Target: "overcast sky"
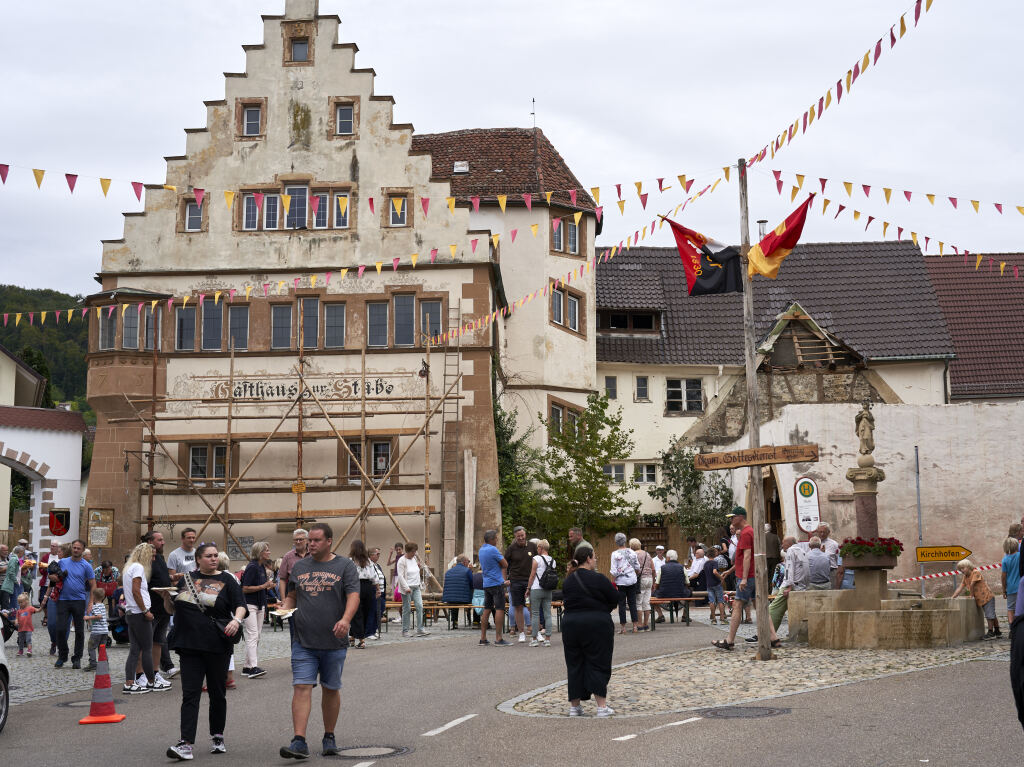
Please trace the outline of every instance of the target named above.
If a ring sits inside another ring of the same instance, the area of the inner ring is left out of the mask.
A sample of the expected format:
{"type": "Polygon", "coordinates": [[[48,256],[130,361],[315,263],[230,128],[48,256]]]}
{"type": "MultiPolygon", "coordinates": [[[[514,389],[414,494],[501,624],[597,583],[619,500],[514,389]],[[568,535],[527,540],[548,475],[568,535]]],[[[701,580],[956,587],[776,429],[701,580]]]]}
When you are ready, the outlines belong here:
{"type": "MultiPolygon", "coordinates": [[[[820,189],[818,177],[833,179],[830,214],[810,217],[804,241],[880,239],[877,224],[864,231],[867,214],[977,252],[1021,251],[1022,206],[1019,31],[1024,27],[1024,4],[1007,0],[974,3],[937,0],[914,29],[912,0],[734,2],[649,0],[522,0],[518,2],[321,0],[320,11],[342,16],[341,41],[358,43],[357,66],[376,69],[376,92],[396,97],[395,121],[413,123],[419,132],[531,125],[531,97],[537,100],[537,121],[586,187],[601,186],[608,219],[600,244],[612,244],[683,200],[674,178],[679,172],[712,180],[722,166],[755,153],[807,109],[884,35],[881,60],[796,141],[750,173],[751,234],[759,217],[776,224],[796,205],[777,194],[771,169],[807,174],[806,188],[820,189]],[[906,10],[909,32],[890,51],[887,31],[906,10]],[[652,192],[647,214],[641,215],[632,183],[640,179],[652,192]],[[839,203],[865,211],[860,221],[830,215],[839,203]],[[614,209],[614,183],[624,183],[627,216],[614,209]],[[673,190],[658,196],[655,177],[671,179],[673,190]],[[847,199],[841,181],[858,184],[853,200],[847,199]],[[892,203],[885,206],[881,187],[894,188],[892,203]],[[974,214],[969,199],[982,200],[982,213],[974,214]],[[870,200],[858,190],[861,183],[872,184],[870,200]],[[904,189],[916,192],[910,204],[901,196],[904,189]],[[962,198],[957,212],[945,198],[962,198]],[[939,195],[933,208],[922,195],[939,195]],[[1000,217],[991,203],[1007,205],[1000,217]]],[[[0,162],[14,166],[0,193],[0,282],[84,293],[95,291],[101,239],[122,236],[122,212],[141,209],[126,182],[115,183],[104,200],[95,178],[83,178],[73,198],[64,183],[63,172],[160,182],[166,177],[163,157],[184,152],[184,128],[205,126],[204,100],[224,97],[223,72],[244,70],[242,44],[262,42],[261,13],[282,13],[284,0],[224,0],[165,2],[146,0],[1,4],[0,162]],[[41,192],[35,188],[31,167],[48,170],[41,192]]],[[[686,209],[681,221],[722,241],[739,242],[737,185],[733,181],[686,209]]],[[[667,227],[653,244],[671,245],[667,227]]]]}

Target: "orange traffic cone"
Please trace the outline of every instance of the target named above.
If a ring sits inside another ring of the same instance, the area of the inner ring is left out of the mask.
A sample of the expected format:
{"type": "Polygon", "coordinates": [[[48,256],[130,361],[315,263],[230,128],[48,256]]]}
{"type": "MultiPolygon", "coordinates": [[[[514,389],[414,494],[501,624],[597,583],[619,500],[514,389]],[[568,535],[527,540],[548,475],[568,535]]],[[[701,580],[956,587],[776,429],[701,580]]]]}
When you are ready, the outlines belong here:
{"type": "Polygon", "coordinates": [[[97,673],[95,679],[89,715],[79,721],[80,724],[118,723],[125,719],[127,715],[116,713],[112,693],[108,662],[105,646],[100,644],[99,648],[97,673]]]}

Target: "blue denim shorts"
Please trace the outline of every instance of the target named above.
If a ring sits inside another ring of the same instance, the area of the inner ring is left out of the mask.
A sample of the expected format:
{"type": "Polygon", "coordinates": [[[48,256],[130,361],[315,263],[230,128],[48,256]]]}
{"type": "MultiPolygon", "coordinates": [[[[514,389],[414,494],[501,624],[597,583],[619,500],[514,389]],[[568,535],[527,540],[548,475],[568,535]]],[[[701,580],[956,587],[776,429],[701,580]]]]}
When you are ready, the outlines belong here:
{"type": "Polygon", "coordinates": [[[751,601],[755,598],[756,584],[755,578],[751,578],[747,579],[747,585],[745,589],[739,587],[739,580],[737,583],[736,600],[742,602],[747,602],[751,601]]]}
{"type": "Polygon", "coordinates": [[[709,586],[707,590],[709,604],[725,604],[724,588],[722,584],[709,586]]]}
{"type": "Polygon", "coordinates": [[[293,678],[293,685],[316,685],[319,677],[319,682],[325,689],[338,690],[342,685],[341,679],[347,648],[343,648],[335,650],[322,650],[305,648],[298,642],[293,640],[291,647],[291,663],[293,678]]]}

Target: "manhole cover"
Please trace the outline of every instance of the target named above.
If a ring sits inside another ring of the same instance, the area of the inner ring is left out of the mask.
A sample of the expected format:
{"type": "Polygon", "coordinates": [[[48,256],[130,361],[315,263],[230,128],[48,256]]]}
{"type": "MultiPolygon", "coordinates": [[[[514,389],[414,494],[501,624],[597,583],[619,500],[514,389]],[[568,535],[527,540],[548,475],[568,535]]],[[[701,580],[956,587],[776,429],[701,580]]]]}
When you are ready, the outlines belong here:
{"type": "Polygon", "coordinates": [[[411,750],[406,747],[398,747],[382,745],[373,745],[369,746],[354,746],[341,749],[337,755],[343,758],[358,759],[373,758],[377,759],[393,757],[407,753],[411,750]]]}
{"type": "Polygon", "coordinates": [[[699,712],[704,718],[722,718],[726,719],[739,718],[762,718],[791,713],[791,709],[787,708],[755,707],[721,707],[706,710],[699,712]]]}

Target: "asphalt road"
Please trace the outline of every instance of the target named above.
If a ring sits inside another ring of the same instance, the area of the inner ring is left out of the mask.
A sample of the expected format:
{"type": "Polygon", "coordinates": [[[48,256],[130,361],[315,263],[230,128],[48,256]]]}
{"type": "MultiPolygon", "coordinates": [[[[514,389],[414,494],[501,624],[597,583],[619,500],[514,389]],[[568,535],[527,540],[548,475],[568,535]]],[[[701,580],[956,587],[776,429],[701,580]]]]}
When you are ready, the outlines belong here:
{"type": "MultiPolygon", "coordinates": [[[[675,765],[698,762],[720,765],[780,765],[832,763],[848,765],[1020,765],[1024,732],[1016,719],[1005,661],[975,661],[767,700],[707,715],[681,714],[605,719],[536,718],[505,714],[496,705],[536,688],[564,679],[564,665],[557,633],[551,648],[477,647],[475,631],[457,634],[349,652],[344,674],[341,720],[337,732],[339,747],[387,746],[409,750],[393,757],[332,758],[342,764],[369,766],[480,764],[552,765],[556,764],[675,765]]],[[[32,754],[36,764],[73,763],[77,766],[165,763],[164,749],[178,739],[179,686],[167,693],[128,697],[120,695],[115,681],[116,708],[129,716],[121,725],[77,726],[88,708],[66,705],[89,701],[88,693],[47,698],[13,707],[0,746],[9,754],[32,754]]],[[[268,676],[258,680],[239,680],[240,690],[229,693],[227,756],[209,755],[203,704],[195,762],[225,765],[288,764],[277,752],[290,738],[290,671],[286,659],[267,661],[268,676]]],[[[616,663],[702,646],[722,635],[708,626],[662,627],[657,632],[623,637],[616,647],[616,663]]],[[[681,705],[700,705],[701,690],[688,689],[682,668],[679,689],[681,705]]],[[[316,704],[309,731],[312,745],[318,744],[322,726],[316,704]]]]}

